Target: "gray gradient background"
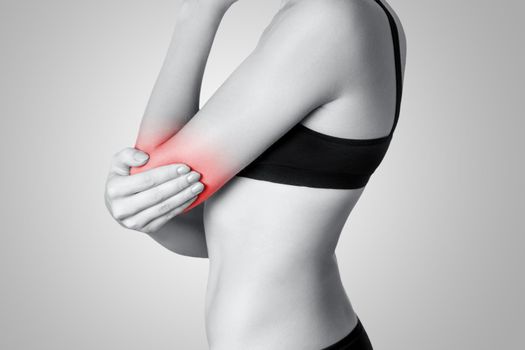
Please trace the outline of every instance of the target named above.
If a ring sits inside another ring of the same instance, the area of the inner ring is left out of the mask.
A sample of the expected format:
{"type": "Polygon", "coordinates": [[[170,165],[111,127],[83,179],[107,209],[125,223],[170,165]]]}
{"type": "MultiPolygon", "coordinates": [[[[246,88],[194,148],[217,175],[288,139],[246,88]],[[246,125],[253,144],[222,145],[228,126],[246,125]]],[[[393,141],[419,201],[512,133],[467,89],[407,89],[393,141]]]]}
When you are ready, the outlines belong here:
{"type": "MultiPolygon", "coordinates": [[[[132,142],[170,37],[178,2],[169,0],[141,1],[108,0],[74,1],[0,0],[0,153],[2,160],[1,184],[0,287],[0,349],[206,349],[204,326],[204,301],[208,260],[186,258],[170,253],[146,236],[122,229],[107,213],[103,203],[103,188],[111,154],[132,142]]],[[[523,248],[525,228],[523,217],[524,82],[523,1],[434,1],[390,0],[404,24],[408,40],[408,58],[400,122],[386,158],[373,177],[344,230],[337,251],[345,287],[377,350],[427,349],[525,349],[523,248]]],[[[202,97],[203,103],[249,51],[279,5],[279,0],[241,0],[228,12],[219,31],[205,75],[202,97]]]]}

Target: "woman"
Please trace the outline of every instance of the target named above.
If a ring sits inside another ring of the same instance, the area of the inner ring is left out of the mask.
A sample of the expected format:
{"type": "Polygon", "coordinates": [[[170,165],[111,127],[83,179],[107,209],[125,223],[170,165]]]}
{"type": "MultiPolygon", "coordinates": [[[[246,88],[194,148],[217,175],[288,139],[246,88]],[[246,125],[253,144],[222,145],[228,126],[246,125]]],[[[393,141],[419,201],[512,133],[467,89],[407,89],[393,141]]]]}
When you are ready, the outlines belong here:
{"type": "Polygon", "coordinates": [[[209,258],[210,268],[206,299],[206,330],[210,349],[372,349],[367,335],[344,290],[339,274],[335,252],[337,241],[347,218],[363,191],[368,179],[386,153],[399,115],[406,46],[401,24],[387,2],[376,0],[285,0],[251,53],[199,111],[200,87],[206,61],[218,26],[224,14],[236,0],[184,0],[177,17],[173,38],[144,115],[135,149],[128,147],[114,156],[106,188],[106,203],[113,217],[125,227],[147,233],[161,244],[179,254],[209,258]]]}

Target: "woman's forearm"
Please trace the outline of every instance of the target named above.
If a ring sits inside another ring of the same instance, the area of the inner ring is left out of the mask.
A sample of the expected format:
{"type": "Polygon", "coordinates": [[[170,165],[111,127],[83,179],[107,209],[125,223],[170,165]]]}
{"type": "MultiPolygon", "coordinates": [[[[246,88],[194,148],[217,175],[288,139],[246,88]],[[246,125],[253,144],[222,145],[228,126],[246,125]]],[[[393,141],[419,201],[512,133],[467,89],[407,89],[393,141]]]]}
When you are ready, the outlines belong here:
{"type": "MultiPolygon", "coordinates": [[[[135,147],[147,153],[152,153],[154,149],[177,133],[199,109],[199,98],[202,79],[207,59],[218,27],[228,7],[226,6],[205,4],[200,0],[183,0],[178,12],[174,30],[166,56],[152,92],[143,117],[135,147]]],[[[163,246],[179,254],[196,257],[207,257],[206,245],[202,220],[202,206],[197,210],[175,217],[150,236],[163,246]]]]}
{"type": "Polygon", "coordinates": [[[183,0],[182,4],[177,15],[175,27],[165,59],[145,110],[135,147],[148,153],[178,132],[184,125],[199,109],[199,97],[204,70],[215,35],[222,18],[227,10],[227,6],[218,6],[206,4],[198,0],[183,0]]]}
{"type": "Polygon", "coordinates": [[[190,211],[169,221],[158,230],[148,235],[155,240],[155,241],[169,250],[183,256],[206,258],[208,257],[207,247],[203,219],[203,206],[201,205],[190,211]]]}

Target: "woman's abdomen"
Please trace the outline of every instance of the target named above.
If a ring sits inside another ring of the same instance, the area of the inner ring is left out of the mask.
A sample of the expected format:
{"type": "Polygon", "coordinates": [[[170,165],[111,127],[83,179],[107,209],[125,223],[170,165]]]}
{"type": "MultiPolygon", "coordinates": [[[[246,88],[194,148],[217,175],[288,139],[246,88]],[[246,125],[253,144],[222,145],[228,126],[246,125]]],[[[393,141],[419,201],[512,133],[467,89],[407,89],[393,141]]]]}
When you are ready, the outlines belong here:
{"type": "Polygon", "coordinates": [[[286,185],[240,177],[235,177],[204,204],[204,220],[210,265],[206,302],[206,329],[212,350],[239,348],[261,349],[276,348],[321,348],[343,337],[356,322],[355,315],[342,286],[334,252],[341,231],[351,210],[359,198],[363,189],[351,190],[325,189],[286,185]]]}

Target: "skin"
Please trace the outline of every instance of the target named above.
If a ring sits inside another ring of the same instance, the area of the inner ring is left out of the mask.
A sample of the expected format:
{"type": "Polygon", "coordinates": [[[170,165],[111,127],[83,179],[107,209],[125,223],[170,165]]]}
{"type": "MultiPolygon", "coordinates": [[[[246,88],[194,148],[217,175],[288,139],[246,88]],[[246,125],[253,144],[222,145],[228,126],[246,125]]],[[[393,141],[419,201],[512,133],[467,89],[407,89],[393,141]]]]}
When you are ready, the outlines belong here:
{"type": "MultiPolygon", "coordinates": [[[[262,35],[255,49],[200,110],[197,106],[201,74],[218,24],[229,6],[198,2],[188,3],[176,25],[175,33],[185,33],[191,40],[175,35],[145,114],[135,149],[126,149],[114,157],[106,188],[106,203],[110,212],[122,225],[148,234],[169,249],[184,255],[209,257],[210,269],[206,298],[206,329],[210,349],[321,349],[344,337],[357,323],[356,315],[341,283],[335,251],[341,230],[364,189],[340,190],[285,185],[234,176],[298,121],[316,131],[343,138],[372,138],[387,135],[393,123],[395,91],[392,39],[384,11],[372,0],[291,0],[283,2],[279,11],[262,35]],[[174,168],[187,165],[200,174],[205,190],[196,196],[189,193],[189,182],[174,168]],[[150,159],[139,161],[134,158],[143,152],[148,153],[150,159]],[[203,159],[219,160],[211,169],[203,159]],[[166,170],[164,164],[175,164],[166,170]]],[[[400,32],[403,70],[405,62],[406,42],[402,27],[391,8],[400,32]]]]}

